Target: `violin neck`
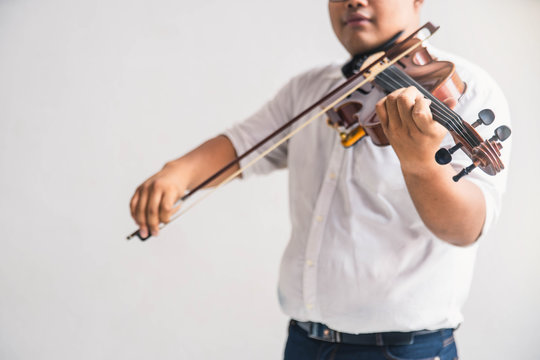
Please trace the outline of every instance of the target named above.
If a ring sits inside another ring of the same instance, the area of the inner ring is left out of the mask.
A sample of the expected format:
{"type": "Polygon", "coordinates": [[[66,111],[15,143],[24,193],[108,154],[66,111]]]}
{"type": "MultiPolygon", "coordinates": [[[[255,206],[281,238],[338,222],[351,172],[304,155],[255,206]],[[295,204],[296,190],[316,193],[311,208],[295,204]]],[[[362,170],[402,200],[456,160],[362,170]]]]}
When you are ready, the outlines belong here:
{"type": "Polygon", "coordinates": [[[431,100],[430,108],[432,112],[433,119],[445,127],[448,131],[454,131],[454,123],[461,125],[463,121],[461,117],[437,98],[411,77],[399,68],[393,65],[375,77],[375,83],[389,93],[402,88],[413,86],[419,90],[425,98],[431,100]]]}
{"type": "Polygon", "coordinates": [[[375,83],[389,93],[402,88],[413,86],[419,90],[425,98],[431,100],[430,107],[433,119],[442,125],[451,132],[459,136],[472,148],[479,145],[477,138],[464,123],[463,119],[456,113],[407,74],[397,67],[393,65],[388,68],[375,77],[375,83]]]}

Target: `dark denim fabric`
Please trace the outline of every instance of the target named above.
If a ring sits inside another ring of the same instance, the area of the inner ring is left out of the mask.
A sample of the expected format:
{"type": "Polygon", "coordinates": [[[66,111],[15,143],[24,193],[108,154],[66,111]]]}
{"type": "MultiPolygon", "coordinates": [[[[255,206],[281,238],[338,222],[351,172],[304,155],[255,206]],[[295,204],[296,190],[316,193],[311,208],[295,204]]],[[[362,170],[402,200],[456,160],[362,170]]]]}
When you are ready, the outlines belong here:
{"type": "Polygon", "coordinates": [[[289,326],[289,334],[285,349],[284,359],[287,360],[453,360],[458,359],[456,344],[455,344],[452,329],[446,329],[436,332],[415,337],[414,343],[410,345],[394,346],[368,346],[345,344],[338,344],[312,339],[308,337],[306,331],[301,328],[292,320],[289,326]]]}

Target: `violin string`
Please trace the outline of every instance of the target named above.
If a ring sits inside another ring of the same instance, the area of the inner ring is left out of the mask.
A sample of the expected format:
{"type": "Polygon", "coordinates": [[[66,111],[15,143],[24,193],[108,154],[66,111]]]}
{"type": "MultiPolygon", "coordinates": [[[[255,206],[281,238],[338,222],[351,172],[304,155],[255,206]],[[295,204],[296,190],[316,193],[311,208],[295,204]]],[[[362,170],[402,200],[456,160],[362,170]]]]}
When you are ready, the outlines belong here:
{"type": "MultiPolygon", "coordinates": [[[[470,135],[470,131],[464,127],[462,122],[457,121],[448,115],[444,107],[437,103],[432,101],[432,104],[430,104],[430,108],[432,112],[434,120],[438,121],[443,125],[449,130],[454,132],[459,135],[472,147],[478,145],[478,141],[474,137],[470,135]]],[[[397,87],[390,88],[392,89],[398,89],[402,87],[401,85],[397,87]]],[[[425,96],[427,98],[431,100],[431,97],[425,96]]],[[[421,93],[426,94],[422,90],[421,93]]],[[[412,85],[411,83],[406,85],[412,85]]]]}
{"type": "Polygon", "coordinates": [[[429,97],[433,101],[441,106],[447,114],[454,119],[459,123],[461,119],[458,114],[457,114],[450,109],[441,101],[430,93],[424,88],[420,85],[411,77],[407,74],[401,70],[394,66],[389,69],[397,78],[403,80],[406,84],[414,86],[421,89],[424,94],[429,97]]]}
{"type": "Polygon", "coordinates": [[[391,70],[396,77],[409,84],[414,86],[420,90],[424,95],[432,101],[434,105],[438,105],[443,111],[445,113],[451,118],[451,122],[464,132],[467,133],[467,129],[464,127],[463,122],[459,115],[453,111],[443,103],[424,88],[422,87],[413,79],[407,74],[396,68],[394,66],[391,70]]]}
{"type": "MultiPolygon", "coordinates": [[[[406,83],[402,83],[398,81],[393,77],[392,77],[387,74],[383,73],[378,76],[378,80],[382,80],[382,85],[387,87],[387,90],[392,91],[405,87],[412,84],[406,83]],[[391,82],[397,83],[395,85],[391,84],[391,82]]],[[[448,115],[443,112],[440,105],[436,102],[432,101],[432,105],[437,111],[438,109],[441,116],[441,120],[445,122],[442,124],[452,128],[448,129],[450,130],[458,131],[457,126],[448,115]]]]}
{"type": "MultiPolygon", "coordinates": [[[[386,74],[383,73],[378,76],[376,82],[381,83],[385,89],[385,90],[389,91],[393,91],[398,89],[403,88],[411,84],[403,84],[398,82],[394,79],[386,74]],[[390,82],[394,82],[398,85],[395,86],[390,82]]],[[[447,128],[450,127],[449,130],[457,131],[458,129],[452,120],[452,119],[442,112],[437,103],[431,102],[436,111],[437,109],[442,121],[444,126],[445,124],[447,128]]]]}
{"type": "Polygon", "coordinates": [[[436,98],[426,91],[421,91],[426,89],[424,89],[411,82],[406,79],[402,79],[400,75],[400,71],[396,69],[398,71],[393,71],[393,76],[390,76],[388,73],[384,72],[377,77],[380,79],[386,78],[388,81],[383,82],[389,86],[392,91],[403,87],[410,86],[414,86],[418,88],[421,93],[431,100],[433,106],[440,110],[444,120],[448,121],[450,125],[459,126],[459,122],[456,123],[453,114],[447,111],[447,107],[444,105],[436,98]],[[396,86],[392,86],[391,82],[397,84],[396,86]]]}
{"type": "Polygon", "coordinates": [[[449,108],[420,85],[406,73],[394,67],[390,67],[389,69],[394,76],[390,76],[383,71],[382,75],[395,83],[401,84],[396,80],[400,80],[406,85],[411,86],[415,86],[423,95],[432,100],[432,104],[430,107],[433,109],[438,109],[442,113],[436,113],[440,116],[444,117],[453,127],[455,132],[468,142],[471,147],[479,145],[479,143],[475,136],[471,133],[469,129],[464,126],[463,121],[459,115],[449,108]]]}
{"type": "MultiPolygon", "coordinates": [[[[461,133],[460,129],[456,125],[453,121],[444,114],[439,108],[437,104],[433,104],[429,105],[433,115],[434,120],[439,122],[446,127],[449,131],[453,131],[457,133],[461,133]]],[[[392,92],[393,91],[405,87],[401,84],[398,86],[394,86],[387,81],[381,76],[377,82],[385,88],[385,90],[392,92]]]]}
{"type": "MultiPolygon", "coordinates": [[[[447,114],[445,114],[438,104],[433,102],[429,105],[434,119],[446,127],[449,131],[453,131],[463,137],[467,143],[471,143],[471,139],[467,139],[470,137],[461,129],[463,128],[454,122],[447,114]]],[[[389,85],[389,90],[393,91],[404,87],[402,86],[393,86],[384,80],[380,81],[383,85],[389,85]]],[[[473,146],[473,144],[469,145],[473,146]]]]}

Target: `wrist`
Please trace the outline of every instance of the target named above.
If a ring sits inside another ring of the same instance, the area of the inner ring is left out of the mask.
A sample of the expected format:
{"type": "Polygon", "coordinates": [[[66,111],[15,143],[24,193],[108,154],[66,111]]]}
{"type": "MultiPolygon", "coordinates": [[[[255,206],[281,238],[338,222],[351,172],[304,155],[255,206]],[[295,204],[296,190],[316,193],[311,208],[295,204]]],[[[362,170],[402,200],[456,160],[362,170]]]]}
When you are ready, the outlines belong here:
{"type": "Polygon", "coordinates": [[[192,171],[190,168],[189,163],[184,157],[180,157],[180,158],[170,161],[164,164],[162,171],[168,174],[181,192],[188,190],[194,186],[192,183],[193,180],[191,179],[192,171]]]}

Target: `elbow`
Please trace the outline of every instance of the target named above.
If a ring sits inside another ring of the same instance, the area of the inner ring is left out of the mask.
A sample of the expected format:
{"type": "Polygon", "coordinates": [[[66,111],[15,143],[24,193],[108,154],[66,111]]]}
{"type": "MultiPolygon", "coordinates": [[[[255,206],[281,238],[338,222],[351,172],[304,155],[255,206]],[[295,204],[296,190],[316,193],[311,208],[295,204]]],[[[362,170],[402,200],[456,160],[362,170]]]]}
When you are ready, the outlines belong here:
{"type": "Polygon", "coordinates": [[[448,243],[455,246],[462,247],[466,247],[471,245],[475,243],[479,238],[482,233],[482,228],[478,229],[443,229],[445,230],[437,229],[439,230],[430,229],[434,234],[439,239],[448,243]]]}

